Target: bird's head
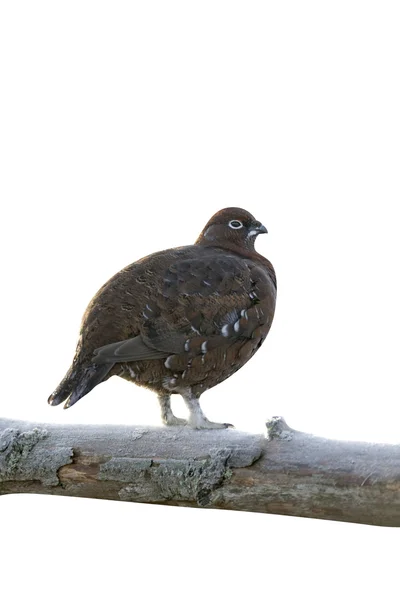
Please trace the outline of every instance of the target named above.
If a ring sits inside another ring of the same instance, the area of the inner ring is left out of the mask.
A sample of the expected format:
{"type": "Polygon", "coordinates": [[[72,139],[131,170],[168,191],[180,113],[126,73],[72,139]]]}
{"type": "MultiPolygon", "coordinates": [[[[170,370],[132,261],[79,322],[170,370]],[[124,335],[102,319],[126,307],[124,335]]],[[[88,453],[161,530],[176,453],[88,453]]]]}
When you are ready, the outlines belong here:
{"type": "Polygon", "coordinates": [[[213,215],[204,228],[196,242],[197,244],[206,245],[224,246],[238,249],[254,250],[254,243],[257,236],[261,233],[267,233],[267,228],[254,218],[250,213],[243,209],[230,207],[222,210],[213,215]]]}

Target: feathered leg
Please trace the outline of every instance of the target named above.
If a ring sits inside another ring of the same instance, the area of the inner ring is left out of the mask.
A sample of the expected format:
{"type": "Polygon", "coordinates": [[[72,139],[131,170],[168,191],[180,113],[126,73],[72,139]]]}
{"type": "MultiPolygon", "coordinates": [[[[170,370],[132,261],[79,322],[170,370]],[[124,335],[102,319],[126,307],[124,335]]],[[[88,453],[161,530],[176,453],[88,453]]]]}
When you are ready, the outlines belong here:
{"type": "Polygon", "coordinates": [[[160,394],[158,397],[161,409],[161,415],[162,421],[165,425],[170,426],[182,426],[187,424],[187,421],[185,419],[177,418],[173,413],[171,407],[170,394],[160,394]]]}
{"type": "Polygon", "coordinates": [[[183,398],[187,407],[188,407],[190,415],[189,414],[188,425],[194,429],[224,429],[229,427],[233,427],[233,425],[228,423],[218,423],[209,421],[205,416],[200,406],[199,402],[199,398],[194,394],[189,390],[182,394],[183,398]]]}

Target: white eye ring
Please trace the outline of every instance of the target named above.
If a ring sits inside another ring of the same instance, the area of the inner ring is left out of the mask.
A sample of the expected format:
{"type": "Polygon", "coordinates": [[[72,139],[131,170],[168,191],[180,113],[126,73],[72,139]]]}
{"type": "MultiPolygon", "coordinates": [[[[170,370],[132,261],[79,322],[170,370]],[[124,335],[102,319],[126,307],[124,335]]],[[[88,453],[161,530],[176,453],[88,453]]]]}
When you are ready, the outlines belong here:
{"type": "Polygon", "coordinates": [[[229,227],[231,227],[233,229],[239,229],[243,227],[243,223],[241,221],[234,219],[229,222],[229,227]]]}

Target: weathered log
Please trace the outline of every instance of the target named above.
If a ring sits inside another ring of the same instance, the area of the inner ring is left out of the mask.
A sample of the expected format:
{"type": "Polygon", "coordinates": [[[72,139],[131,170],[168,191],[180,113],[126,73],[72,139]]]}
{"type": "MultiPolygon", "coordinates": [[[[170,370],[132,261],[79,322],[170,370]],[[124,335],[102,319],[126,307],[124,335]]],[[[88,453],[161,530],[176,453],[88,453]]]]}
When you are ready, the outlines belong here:
{"type": "Polygon", "coordinates": [[[0,420],[0,494],[17,493],[41,493],[172,505],[227,509],[280,514],[389,526],[400,526],[400,445],[393,445],[325,439],[290,429],[281,418],[275,417],[267,423],[265,435],[256,435],[234,430],[194,431],[184,427],[159,427],[39,424],[9,420],[0,420]]]}

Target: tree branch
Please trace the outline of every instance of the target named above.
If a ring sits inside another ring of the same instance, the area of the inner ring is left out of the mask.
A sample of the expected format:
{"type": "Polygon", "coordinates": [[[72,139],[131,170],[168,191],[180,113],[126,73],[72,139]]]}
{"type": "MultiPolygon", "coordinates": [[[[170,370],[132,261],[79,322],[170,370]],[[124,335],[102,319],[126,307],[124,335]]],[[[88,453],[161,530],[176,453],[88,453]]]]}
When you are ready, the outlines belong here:
{"type": "Polygon", "coordinates": [[[400,445],[376,444],[333,440],[317,437],[290,429],[281,418],[275,417],[267,423],[266,435],[255,435],[234,430],[218,430],[196,431],[182,427],[158,428],[152,427],[37,424],[26,422],[0,419],[0,494],[15,493],[40,493],[186,506],[227,509],[300,516],[390,526],[400,526],[400,445]]]}

